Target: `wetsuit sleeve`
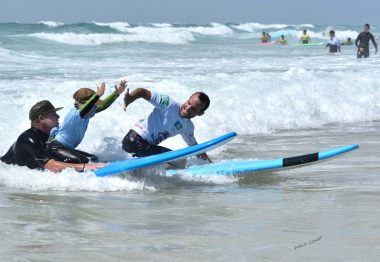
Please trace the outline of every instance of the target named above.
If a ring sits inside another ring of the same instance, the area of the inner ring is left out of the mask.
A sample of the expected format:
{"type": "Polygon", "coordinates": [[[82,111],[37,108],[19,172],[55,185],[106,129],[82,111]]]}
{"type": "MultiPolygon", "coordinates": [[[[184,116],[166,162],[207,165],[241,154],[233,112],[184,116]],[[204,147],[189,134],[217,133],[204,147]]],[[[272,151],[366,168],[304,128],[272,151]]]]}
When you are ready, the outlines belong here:
{"type": "Polygon", "coordinates": [[[105,98],[101,104],[97,105],[97,108],[96,113],[98,113],[108,108],[118,97],[118,96],[115,91],[110,94],[110,95],[105,98]]]}
{"type": "Polygon", "coordinates": [[[151,98],[149,102],[155,107],[160,110],[162,110],[172,105],[174,100],[167,95],[154,92],[151,92],[151,98]]]}
{"type": "Polygon", "coordinates": [[[80,114],[80,117],[83,118],[88,114],[95,104],[99,99],[99,97],[96,93],[82,105],[79,110],[80,114]]]}
{"type": "Polygon", "coordinates": [[[375,48],[377,49],[377,44],[375,40],[373,35],[370,33],[370,38],[375,48]]]}
{"type": "Polygon", "coordinates": [[[355,45],[358,49],[359,45],[358,44],[361,38],[362,33],[360,33],[357,37],[354,43],[355,43],[355,45]]]}

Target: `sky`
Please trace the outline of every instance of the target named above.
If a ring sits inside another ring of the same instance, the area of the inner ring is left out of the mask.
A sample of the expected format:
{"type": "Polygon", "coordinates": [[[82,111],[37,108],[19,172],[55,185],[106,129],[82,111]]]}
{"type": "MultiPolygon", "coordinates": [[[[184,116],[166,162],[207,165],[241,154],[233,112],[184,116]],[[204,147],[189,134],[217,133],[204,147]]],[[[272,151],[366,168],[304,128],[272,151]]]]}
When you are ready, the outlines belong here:
{"type": "Polygon", "coordinates": [[[228,22],[239,23],[248,22],[267,23],[302,24],[306,23],[326,25],[361,25],[365,23],[380,25],[380,1],[340,0],[333,1],[329,0],[0,0],[0,22],[9,22],[32,23],[43,21],[53,21],[66,23],[89,22],[114,22],[143,23],[154,22],[206,24],[212,22],[224,23],[228,22]]]}

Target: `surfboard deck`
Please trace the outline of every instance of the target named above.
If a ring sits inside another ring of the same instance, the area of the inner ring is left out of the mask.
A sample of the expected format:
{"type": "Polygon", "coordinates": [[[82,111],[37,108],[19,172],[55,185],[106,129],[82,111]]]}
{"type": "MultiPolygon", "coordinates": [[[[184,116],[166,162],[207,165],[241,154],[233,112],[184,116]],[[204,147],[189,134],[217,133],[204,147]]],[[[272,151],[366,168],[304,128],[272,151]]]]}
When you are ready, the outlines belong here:
{"type": "Polygon", "coordinates": [[[360,147],[356,144],[348,145],[314,153],[285,158],[281,158],[268,160],[242,161],[231,161],[201,166],[195,166],[179,170],[167,170],[166,175],[170,176],[178,174],[205,175],[232,175],[249,173],[277,171],[291,168],[300,167],[304,165],[315,164],[319,163],[323,160],[330,159],[351,151],[360,147]]]}
{"type": "Polygon", "coordinates": [[[272,41],[270,42],[256,42],[256,44],[263,45],[270,45],[278,43],[276,41],[272,41]]]}
{"type": "Polygon", "coordinates": [[[123,161],[111,162],[105,167],[99,169],[95,171],[96,176],[105,176],[114,175],[158,164],[164,163],[175,160],[186,158],[195,155],[203,153],[218,147],[230,141],[235,138],[237,134],[235,132],[231,132],[221,136],[213,139],[203,143],[185,148],[151,156],[131,159],[123,161]]]}
{"type": "Polygon", "coordinates": [[[299,43],[293,43],[288,45],[293,46],[303,46],[307,47],[310,46],[308,47],[313,46],[319,46],[327,44],[325,43],[320,42],[316,42],[314,43],[305,44],[299,43]]]}

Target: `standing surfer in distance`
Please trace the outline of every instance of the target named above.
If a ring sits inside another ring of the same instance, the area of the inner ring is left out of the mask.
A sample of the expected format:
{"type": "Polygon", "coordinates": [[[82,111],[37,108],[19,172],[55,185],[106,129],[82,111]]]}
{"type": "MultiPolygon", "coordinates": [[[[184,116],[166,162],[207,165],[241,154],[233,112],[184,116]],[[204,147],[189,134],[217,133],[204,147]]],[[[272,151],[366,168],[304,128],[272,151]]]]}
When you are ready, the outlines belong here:
{"type": "Polygon", "coordinates": [[[358,48],[357,53],[357,58],[368,58],[369,56],[369,41],[371,40],[375,48],[375,55],[377,52],[377,44],[375,40],[373,35],[369,32],[370,26],[369,24],[365,24],[363,30],[357,37],[355,41],[355,46],[358,48]]]}
{"type": "Polygon", "coordinates": [[[269,34],[266,32],[262,32],[262,36],[261,34],[260,39],[261,43],[269,43],[271,42],[271,38],[270,34],[269,34]]]}
{"type": "Polygon", "coordinates": [[[287,43],[287,41],[284,35],[282,34],[280,37],[279,41],[277,42],[282,45],[286,45],[287,43]]]}
{"type": "Polygon", "coordinates": [[[303,30],[303,33],[300,38],[300,43],[303,44],[309,44],[311,42],[311,38],[309,34],[307,34],[307,30],[303,30]]]}
{"type": "Polygon", "coordinates": [[[329,35],[330,35],[329,40],[326,46],[327,47],[329,47],[329,53],[334,53],[341,52],[340,45],[340,39],[335,36],[335,32],[334,30],[330,30],[329,35]]]}

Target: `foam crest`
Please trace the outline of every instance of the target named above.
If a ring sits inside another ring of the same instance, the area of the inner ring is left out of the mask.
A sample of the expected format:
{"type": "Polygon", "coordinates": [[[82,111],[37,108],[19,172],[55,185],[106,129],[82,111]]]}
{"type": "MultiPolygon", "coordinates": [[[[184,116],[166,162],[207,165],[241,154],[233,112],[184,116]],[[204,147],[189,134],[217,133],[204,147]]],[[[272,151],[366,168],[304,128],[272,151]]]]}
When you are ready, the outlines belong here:
{"type": "Polygon", "coordinates": [[[0,163],[1,168],[0,171],[0,184],[12,188],[24,189],[36,191],[54,190],[57,191],[79,191],[100,192],[121,191],[144,190],[155,190],[154,187],[146,186],[143,182],[135,181],[130,181],[117,176],[109,177],[97,177],[92,173],[79,173],[72,169],[66,169],[60,173],[53,173],[47,171],[43,172],[36,170],[32,170],[25,167],[7,165],[3,163],[0,163]]]}
{"type": "Polygon", "coordinates": [[[107,27],[118,30],[118,31],[123,32],[127,32],[127,28],[131,27],[130,26],[128,23],[124,22],[116,22],[108,23],[92,22],[96,25],[100,26],[107,27]]]}
{"type": "Polygon", "coordinates": [[[284,24],[269,24],[251,23],[242,23],[244,24],[234,25],[232,27],[242,31],[253,32],[255,32],[259,30],[276,29],[283,29],[288,27],[288,25],[284,24]]]}
{"type": "Polygon", "coordinates": [[[166,23],[151,23],[152,26],[160,28],[161,27],[172,27],[172,24],[166,23]]]}
{"type": "Polygon", "coordinates": [[[95,45],[110,44],[114,43],[131,42],[161,43],[170,44],[185,44],[194,40],[193,36],[190,32],[180,31],[167,33],[166,34],[157,32],[151,34],[147,33],[133,34],[87,34],[65,33],[60,34],[56,33],[40,33],[30,34],[29,36],[61,43],[72,45],[89,45],[87,46],[95,45]]]}
{"type": "Polygon", "coordinates": [[[191,27],[185,28],[191,32],[206,35],[220,35],[233,34],[233,30],[230,28],[228,26],[216,23],[211,23],[210,25],[212,26],[208,27],[201,26],[197,27],[191,27]]]}
{"type": "Polygon", "coordinates": [[[51,21],[40,21],[37,23],[42,24],[43,24],[50,27],[58,27],[63,25],[65,24],[61,22],[51,21]]]}

